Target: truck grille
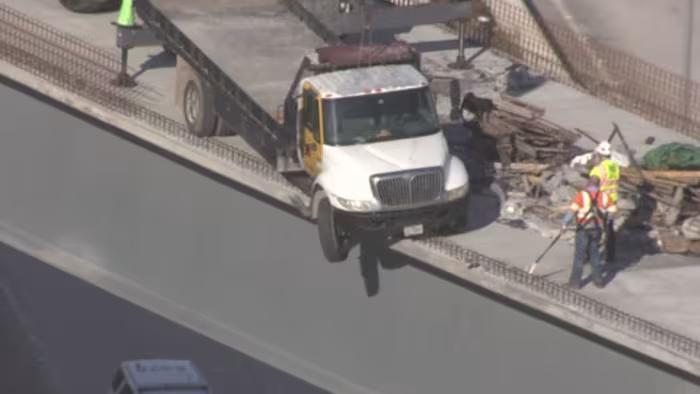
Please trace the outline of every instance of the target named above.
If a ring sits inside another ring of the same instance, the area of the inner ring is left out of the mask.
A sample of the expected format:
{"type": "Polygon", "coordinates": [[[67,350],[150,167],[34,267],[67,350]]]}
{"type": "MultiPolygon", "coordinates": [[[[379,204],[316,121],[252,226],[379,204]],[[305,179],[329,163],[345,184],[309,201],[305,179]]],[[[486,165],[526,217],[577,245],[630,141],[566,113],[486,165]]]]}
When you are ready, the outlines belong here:
{"type": "Polygon", "coordinates": [[[370,179],[375,197],[379,200],[382,205],[392,207],[412,206],[425,204],[436,201],[441,197],[444,187],[443,172],[441,168],[428,168],[430,169],[408,171],[395,173],[383,174],[372,176],[370,179]]]}

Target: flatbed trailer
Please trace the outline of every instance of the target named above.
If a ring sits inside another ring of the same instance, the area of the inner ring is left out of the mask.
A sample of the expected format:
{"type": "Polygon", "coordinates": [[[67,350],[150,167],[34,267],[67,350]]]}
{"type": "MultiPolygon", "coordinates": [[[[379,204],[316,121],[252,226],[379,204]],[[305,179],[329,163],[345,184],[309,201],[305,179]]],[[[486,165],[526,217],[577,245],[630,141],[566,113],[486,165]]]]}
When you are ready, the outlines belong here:
{"type": "MultiPolygon", "coordinates": [[[[288,146],[289,141],[280,139],[295,137],[284,132],[284,127],[276,119],[281,112],[281,99],[287,96],[303,58],[325,43],[285,6],[274,0],[200,0],[195,4],[186,0],[145,0],[136,2],[136,10],[144,22],[165,45],[177,54],[179,68],[191,68],[207,82],[206,91],[203,96],[204,106],[212,106],[227,125],[221,123],[215,126],[217,135],[228,135],[234,130],[268,161],[275,158],[279,147],[288,146]],[[255,43],[257,50],[250,50],[251,43],[255,43]]],[[[181,93],[176,95],[176,103],[181,105],[184,98],[181,93]]],[[[181,92],[182,77],[178,77],[176,91],[181,92]]],[[[221,122],[221,118],[205,122],[221,122]]]]}

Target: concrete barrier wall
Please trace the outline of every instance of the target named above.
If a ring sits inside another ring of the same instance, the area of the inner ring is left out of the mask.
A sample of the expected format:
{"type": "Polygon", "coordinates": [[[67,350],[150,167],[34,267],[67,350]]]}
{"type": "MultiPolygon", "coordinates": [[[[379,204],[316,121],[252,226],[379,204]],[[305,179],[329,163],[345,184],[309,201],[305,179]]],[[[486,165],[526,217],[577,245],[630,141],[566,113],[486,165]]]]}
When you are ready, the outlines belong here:
{"type": "MultiPolygon", "coordinates": [[[[0,115],[5,120],[0,128],[0,239],[82,278],[259,359],[334,392],[429,393],[558,393],[698,393],[695,383],[529,315],[461,284],[450,282],[422,271],[411,261],[392,255],[378,260],[366,249],[360,259],[357,249],[344,264],[327,264],[322,257],[314,226],[236,187],[125,139],[117,130],[107,131],[4,86],[0,88],[0,115]]],[[[124,322],[125,329],[139,329],[124,322]]]]}

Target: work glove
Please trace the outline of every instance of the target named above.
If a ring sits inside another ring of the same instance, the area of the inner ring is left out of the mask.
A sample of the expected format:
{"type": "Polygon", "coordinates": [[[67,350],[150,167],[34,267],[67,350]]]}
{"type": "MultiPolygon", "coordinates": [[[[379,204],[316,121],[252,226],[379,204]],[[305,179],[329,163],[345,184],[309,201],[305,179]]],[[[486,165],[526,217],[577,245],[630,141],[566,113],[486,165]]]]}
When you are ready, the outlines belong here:
{"type": "Polygon", "coordinates": [[[572,168],[578,165],[582,166],[586,166],[591,160],[594,154],[590,153],[586,153],[575,157],[571,160],[570,165],[572,168]]]}

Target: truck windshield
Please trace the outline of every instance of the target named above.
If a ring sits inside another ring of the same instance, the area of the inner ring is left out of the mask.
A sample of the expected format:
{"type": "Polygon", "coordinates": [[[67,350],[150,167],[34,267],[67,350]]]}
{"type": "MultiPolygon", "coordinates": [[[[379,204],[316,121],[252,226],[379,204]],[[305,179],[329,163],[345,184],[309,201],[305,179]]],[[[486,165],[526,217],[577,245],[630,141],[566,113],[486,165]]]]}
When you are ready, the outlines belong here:
{"type": "Polygon", "coordinates": [[[325,144],[332,145],[349,145],[421,136],[438,132],[440,127],[430,90],[426,87],[415,89],[385,93],[335,99],[324,100],[324,120],[325,144]]]}

